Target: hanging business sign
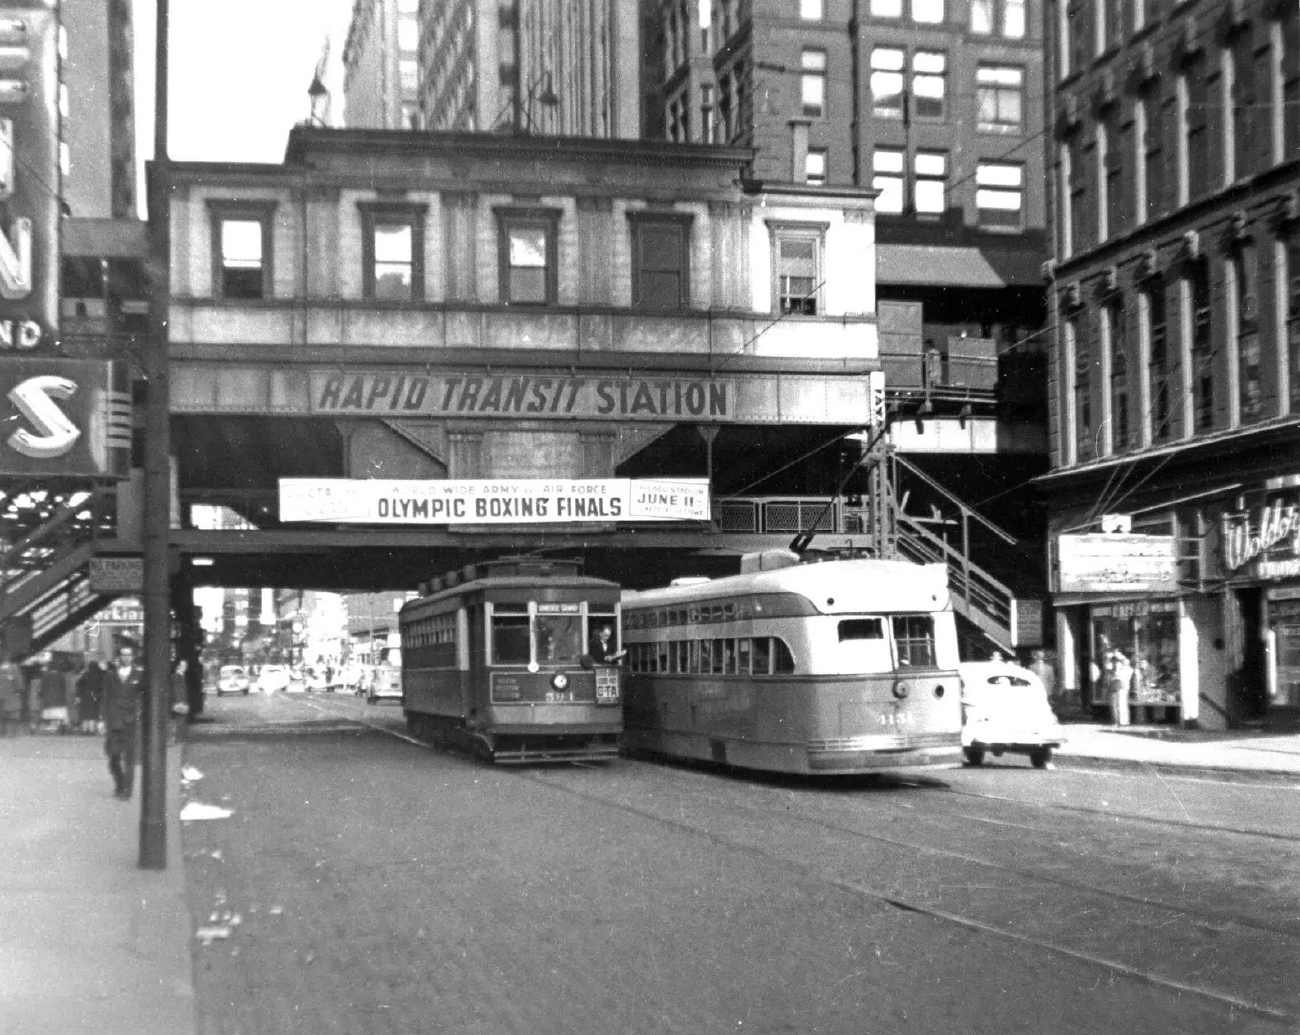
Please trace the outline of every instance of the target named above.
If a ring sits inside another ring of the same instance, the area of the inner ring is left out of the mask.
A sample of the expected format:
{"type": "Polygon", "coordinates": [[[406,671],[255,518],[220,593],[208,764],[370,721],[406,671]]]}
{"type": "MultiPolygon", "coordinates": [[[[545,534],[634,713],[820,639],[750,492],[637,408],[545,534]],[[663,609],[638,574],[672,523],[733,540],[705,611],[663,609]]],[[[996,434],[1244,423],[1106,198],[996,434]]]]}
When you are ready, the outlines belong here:
{"type": "Polygon", "coordinates": [[[129,393],[114,386],[114,365],[106,361],[34,357],[0,357],[0,476],[124,477],[129,466],[131,438],[131,406],[129,393]]]}
{"type": "Polygon", "coordinates": [[[1229,574],[1243,573],[1262,579],[1276,579],[1300,576],[1300,506],[1295,499],[1274,498],[1255,511],[1241,510],[1225,513],[1222,518],[1222,556],[1224,567],[1229,574]]]}
{"type": "Polygon", "coordinates": [[[707,479],[673,479],[622,479],[417,480],[281,479],[279,483],[279,515],[281,522],[323,522],[335,524],[458,525],[605,522],[703,521],[711,518],[707,479]]]}
{"type": "Polygon", "coordinates": [[[1119,592],[1172,593],[1177,591],[1176,541],[1172,536],[1109,533],[1095,534],[1060,535],[1057,540],[1060,593],[1115,593],[1119,592]]]}
{"type": "Polygon", "coordinates": [[[735,421],[736,389],[734,381],[684,377],[603,377],[526,374],[466,375],[412,373],[404,370],[347,372],[315,370],[311,372],[311,409],[316,414],[371,416],[472,417],[542,419],[615,419],[623,421],[735,421]]]}
{"type": "Polygon", "coordinates": [[[57,25],[54,0],[43,0],[25,5],[13,3],[0,5],[0,355],[7,351],[30,352],[53,342],[57,332],[59,255],[60,177],[58,130],[57,25]]]}

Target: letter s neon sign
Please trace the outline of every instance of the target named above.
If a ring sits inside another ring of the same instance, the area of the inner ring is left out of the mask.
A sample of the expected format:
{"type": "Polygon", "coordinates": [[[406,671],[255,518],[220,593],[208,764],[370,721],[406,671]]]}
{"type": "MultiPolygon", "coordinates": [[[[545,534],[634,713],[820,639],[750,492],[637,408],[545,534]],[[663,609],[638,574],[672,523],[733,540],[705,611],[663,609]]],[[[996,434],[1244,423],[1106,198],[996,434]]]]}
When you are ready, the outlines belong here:
{"type": "Polygon", "coordinates": [[[71,450],[81,433],[55,401],[70,399],[77,391],[77,384],[69,379],[54,375],[44,375],[28,379],[16,385],[7,396],[35,428],[38,435],[22,427],[9,436],[8,443],[18,452],[31,458],[46,459],[62,455],[71,450]]]}

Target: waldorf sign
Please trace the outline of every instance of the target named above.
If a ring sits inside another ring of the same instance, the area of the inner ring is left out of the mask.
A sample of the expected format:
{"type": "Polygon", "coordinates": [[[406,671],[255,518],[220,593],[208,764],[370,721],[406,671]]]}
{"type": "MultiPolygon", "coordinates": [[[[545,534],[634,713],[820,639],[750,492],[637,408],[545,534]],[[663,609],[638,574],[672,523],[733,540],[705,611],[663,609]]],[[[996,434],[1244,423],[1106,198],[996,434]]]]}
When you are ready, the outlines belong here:
{"type": "Polygon", "coordinates": [[[649,480],[644,479],[407,480],[281,479],[279,483],[279,509],[281,522],[322,522],[335,524],[466,525],[639,521],[701,521],[710,519],[709,487],[706,479],[649,480]]]}

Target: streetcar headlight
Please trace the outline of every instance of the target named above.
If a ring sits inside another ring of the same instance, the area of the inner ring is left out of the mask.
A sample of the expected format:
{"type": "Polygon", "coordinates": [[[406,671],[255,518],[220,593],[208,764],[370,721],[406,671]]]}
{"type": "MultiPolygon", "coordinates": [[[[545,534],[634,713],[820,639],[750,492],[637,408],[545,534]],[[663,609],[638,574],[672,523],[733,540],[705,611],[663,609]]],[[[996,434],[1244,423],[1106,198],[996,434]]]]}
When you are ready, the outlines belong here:
{"type": "Polygon", "coordinates": [[[558,690],[562,690],[566,689],[569,683],[568,677],[563,673],[557,673],[553,678],[551,682],[554,689],[558,690]]]}

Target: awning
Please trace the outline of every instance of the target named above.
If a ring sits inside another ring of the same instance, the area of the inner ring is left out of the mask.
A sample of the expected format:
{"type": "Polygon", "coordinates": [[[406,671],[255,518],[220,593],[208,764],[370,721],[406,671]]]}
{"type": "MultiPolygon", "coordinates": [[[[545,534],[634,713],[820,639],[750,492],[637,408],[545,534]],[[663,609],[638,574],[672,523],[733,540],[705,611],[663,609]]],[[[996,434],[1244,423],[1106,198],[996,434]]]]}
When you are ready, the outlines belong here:
{"type": "Polygon", "coordinates": [[[1028,250],[1012,252],[986,252],[974,247],[877,243],[877,284],[983,288],[1003,288],[1009,286],[1042,286],[1041,263],[1045,257],[1028,250]]]}

